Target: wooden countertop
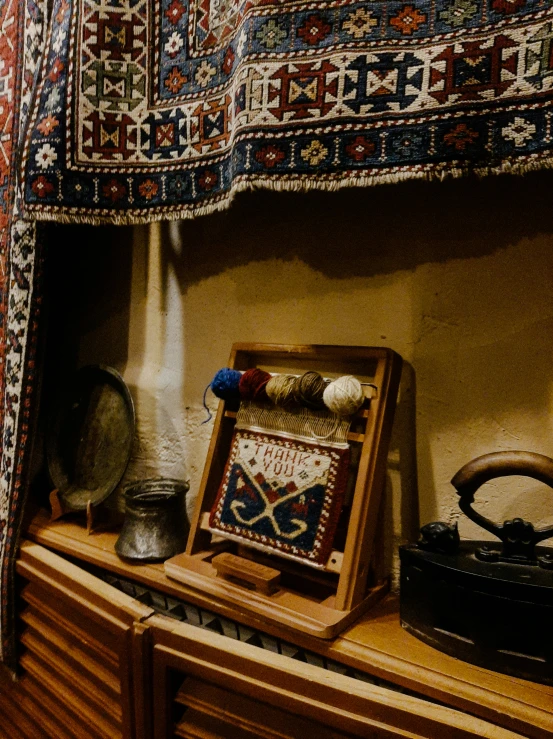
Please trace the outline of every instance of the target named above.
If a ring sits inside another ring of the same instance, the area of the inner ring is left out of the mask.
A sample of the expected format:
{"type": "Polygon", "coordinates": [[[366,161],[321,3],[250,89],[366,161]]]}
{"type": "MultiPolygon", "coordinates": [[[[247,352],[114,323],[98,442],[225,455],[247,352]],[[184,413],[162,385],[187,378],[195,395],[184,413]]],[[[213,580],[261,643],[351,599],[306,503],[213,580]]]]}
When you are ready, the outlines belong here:
{"type": "Polygon", "coordinates": [[[398,613],[398,599],[394,596],[387,597],[335,640],[325,641],[270,624],[245,611],[226,607],[214,599],[166,577],[162,564],[131,565],[120,560],[113,549],[118,532],[100,530],[87,535],[86,526],[77,519],[60,520],[50,523],[48,513],[41,511],[31,520],[26,537],[53,550],[100,567],[153,588],[283,639],[415,692],[529,737],[544,739],[553,737],[553,688],[507,676],[466,663],[444,654],[420,641],[401,628],[398,613]]]}

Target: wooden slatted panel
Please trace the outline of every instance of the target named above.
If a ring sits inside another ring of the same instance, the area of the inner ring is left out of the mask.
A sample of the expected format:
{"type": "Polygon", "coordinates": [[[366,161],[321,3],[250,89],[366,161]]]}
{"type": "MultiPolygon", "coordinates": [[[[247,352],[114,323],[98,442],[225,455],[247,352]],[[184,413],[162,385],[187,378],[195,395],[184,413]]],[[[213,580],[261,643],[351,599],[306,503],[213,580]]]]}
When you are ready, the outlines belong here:
{"type": "Polygon", "coordinates": [[[74,737],[89,737],[93,739],[115,739],[123,736],[120,723],[106,721],[96,713],[93,707],[88,705],[86,701],[80,697],[65,683],[57,679],[55,672],[50,670],[33,655],[26,654],[21,660],[21,665],[24,672],[24,680],[27,676],[31,677],[39,694],[40,701],[46,700],[51,704],[56,716],[59,727],[69,727],[74,737]]]}
{"type": "Polygon", "coordinates": [[[0,738],[5,739],[144,739],[149,736],[148,719],[149,707],[144,678],[145,662],[143,645],[147,630],[143,622],[154,612],[40,546],[24,543],[17,567],[22,583],[20,609],[21,676],[18,682],[0,681],[0,738]]]}
{"type": "Polygon", "coordinates": [[[25,686],[21,681],[18,685],[17,696],[12,690],[4,692],[0,689],[0,712],[7,707],[8,721],[11,725],[14,720],[19,728],[25,728],[29,735],[39,738],[43,736],[52,737],[56,736],[57,739],[71,739],[72,735],[62,726],[60,726],[59,718],[55,718],[43,706],[39,720],[33,721],[36,711],[36,698],[29,680],[25,680],[25,686]],[[29,733],[28,726],[32,726],[33,733],[29,733]]]}
{"type": "Polygon", "coordinates": [[[220,736],[226,739],[240,738],[249,739],[295,739],[295,737],[317,737],[317,739],[335,739],[352,735],[334,731],[321,724],[284,711],[278,707],[269,705],[211,683],[188,676],[183,682],[175,698],[176,703],[185,708],[183,715],[176,723],[174,734],[179,737],[205,736],[214,739],[220,736]]]}
{"type": "Polygon", "coordinates": [[[181,739],[239,739],[260,739],[260,735],[256,732],[247,731],[242,728],[232,727],[227,723],[204,713],[189,709],[175,728],[174,737],[181,739]]]}
{"type": "MultiPolygon", "coordinates": [[[[117,650],[113,643],[113,637],[108,630],[96,626],[94,630],[95,639],[91,639],[90,631],[82,628],[80,616],[76,610],[68,603],[64,603],[63,612],[59,607],[59,601],[56,595],[38,583],[34,583],[22,590],[23,600],[40,611],[43,626],[59,632],[59,638],[65,640],[69,649],[73,650],[78,646],[85,656],[86,660],[90,660],[104,664],[112,673],[117,672],[119,660],[117,650]]],[[[23,616],[27,613],[23,611],[23,616]]]]}
{"type": "Polygon", "coordinates": [[[55,645],[58,652],[63,653],[64,660],[70,668],[77,670],[96,686],[100,694],[105,694],[109,701],[118,701],[121,693],[119,681],[116,672],[116,667],[91,657],[86,648],[89,644],[84,644],[73,636],[69,639],[64,627],[61,623],[56,631],[45,618],[41,618],[27,607],[21,614],[21,619],[26,627],[22,637],[22,642],[32,650],[32,643],[38,643],[48,649],[48,645],[55,645]]]}
{"type": "MultiPolygon", "coordinates": [[[[11,724],[15,723],[27,731],[29,725],[35,726],[34,733],[26,733],[26,738],[35,736],[39,739],[44,736],[50,739],[74,739],[82,728],[81,722],[77,721],[63,710],[58,701],[52,700],[41,685],[30,674],[26,672],[16,684],[0,686],[0,705],[5,709],[11,724]]],[[[20,734],[6,732],[8,739],[17,738],[20,734]]],[[[82,738],[87,739],[90,735],[86,733],[81,733],[82,738]]]]}
{"type": "MultiPolygon", "coordinates": [[[[75,610],[66,604],[62,607],[58,600],[59,613],[57,625],[55,621],[56,615],[46,603],[51,594],[45,593],[43,588],[31,582],[23,588],[21,617],[23,625],[20,640],[24,648],[20,660],[23,677],[15,689],[30,687],[36,700],[31,717],[40,706],[40,723],[43,723],[47,711],[42,707],[47,703],[51,712],[49,718],[53,726],[51,738],[67,731],[70,736],[94,739],[116,739],[123,736],[120,679],[117,674],[117,656],[100,640],[104,634],[91,627],[87,632],[87,620],[81,616],[76,622],[75,610]],[[71,635],[71,624],[80,623],[71,635]]],[[[29,739],[35,734],[27,733],[29,739]]]]}
{"type": "Polygon", "coordinates": [[[105,692],[97,689],[92,681],[87,679],[85,675],[67,665],[64,654],[55,652],[53,645],[46,645],[27,633],[23,633],[22,642],[27,648],[21,658],[21,665],[23,669],[44,679],[50,691],[59,694],[64,702],[75,707],[77,714],[85,717],[110,736],[115,732],[120,734],[122,714],[121,707],[116,699],[108,697],[105,692]]]}
{"type": "MultiPolygon", "coordinates": [[[[10,739],[26,739],[31,736],[37,739],[48,739],[48,736],[56,736],[57,724],[48,721],[44,716],[36,716],[26,699],[25,693],[18,687],[17,692],[13,687],[6,684],[0,684],[0,736],[10,739]]],[[[65,739],[64,734],[60,733],[60,739],[65,739]]]]}
{"type": "Polygon", "coordinates": [[[523,739],[521,735],[451,709],[381,687],[359,681],[277,654],[160,616],[152,616],[149,621],[153,644],[153,678],[155,713],[155,739],[183,736],[217,739],[220,734],[228,739],[242,729],[250,734],[257,732],[260,739],[295,739],[306,737],[320,739],[355,737],[372,739],[523,739]]]}
{"type": "Polygon", "coordinates": [[[23,627],[20,640],[25,648],[19,662],[25,674],[34,678],[35,687],[41,690],[41,699],[47,699],[58,707],[58,721],[61,717],[65,725],[72,726],[76,736],[88,736],[98,739],[116,739],[123,736],[120,680],[117,653],[109,647],[114,645],[114,635],[87,619],[68,603],[62,605],[45,588],[30,582],[22,591],[24,606],[21,612],[23,627]],[[52,600],[58,604],[59,612],[56,623],[52,600]],[[72,636],[70,630],[73,625],[74,630],[72,636]]]}

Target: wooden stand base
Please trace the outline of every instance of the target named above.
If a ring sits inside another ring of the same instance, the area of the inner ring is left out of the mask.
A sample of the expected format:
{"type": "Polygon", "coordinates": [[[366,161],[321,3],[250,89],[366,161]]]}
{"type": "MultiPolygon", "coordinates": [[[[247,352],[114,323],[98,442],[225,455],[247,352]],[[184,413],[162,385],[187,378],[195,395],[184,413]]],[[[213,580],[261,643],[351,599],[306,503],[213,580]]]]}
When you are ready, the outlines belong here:
{"type": "MultiPolygon", "coordinates": [[[[86,529],[88,536],[96,529],[109,523],[111,518],[110,512],[99,506],[93,506],[89,500],[86,507],[86,529]]],[[[63,500],[60,496],[59,489],[53,489],[49,496],[49,500],[51,507],[51,514],[50,521],[53,522],[69,513],[74,513],[75,511],[66,508],[63,500]]]]}
{"type": "Polygon", "coordinates": [[[278,570],[260,566],[249,560],[232,555],[232,561],[220,561],[214,556],[213,562],[205,560],[213,553],[205,553],[197,555],[180,554],[166,561],[164,566],[167,577],[187,585],[204,594],[213,596],[229,606],[240,609],[244,608],[268,621],[323,639],[330,639],[336,636],[382,598],[389,590],[388,580],[371,589],[365,598],[354,609],[347,611],[336,610],[333,606],[335,595],[320,600],[313,596],[302,595],[278,583],[278,570]],[[265,587],[263,581],[270,580],[270,587],[265,587]],[[270,570],[266,574],[261,570],[270,570]]]}

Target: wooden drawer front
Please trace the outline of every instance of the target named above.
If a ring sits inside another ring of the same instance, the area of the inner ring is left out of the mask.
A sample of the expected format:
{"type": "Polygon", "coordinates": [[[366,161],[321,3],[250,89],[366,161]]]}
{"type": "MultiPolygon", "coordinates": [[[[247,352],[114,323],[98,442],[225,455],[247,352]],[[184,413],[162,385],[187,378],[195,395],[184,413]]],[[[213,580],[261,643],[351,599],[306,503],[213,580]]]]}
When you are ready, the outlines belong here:
{"type": "Polygon", "coordinates": [[[22,580],[20,608],[21,678],[16,684],[0,682],[0,715],[9,727],[4,735],[9,739],[55,739],[133,739],[147,736],[145,673],[146,660],[142,644],[143,622],[152,611],[54,554],[36,545],[24,544],[17,568],[22,580]]]}
{"type": "Polygon", "coordinates": [[[31,582],[23,590],[22,596],[25,604],[21,612],[21,617],[24,625],[20,639],[24,649],[19,663],[25,674],[42,694],[42,702],[53,718],[85,735],[108,739],[122,737],[122,703],[119,654],[113,633],[83,616],[78,611],[67,604],[57,613],[56,604],[48,590],[31,582]]]}
{"type": "Polygon", "coordinates": [[[173,713],[174,736],[189,739],[200,737],[219,737],[226,739],[281,739],[285,737],[317,737],[317,739],[337,739],[353,735],[331,729],[320,723],[287,712],[277,707],[252,699],[247,696],[193,677],[186,677],[177,691],[173,713]]]}
{"type": "Polygon", "coordinates": [[[396,737],[419,739],[511,739],[519,735],[451,709],[410,696],[368,684],[244,644],[159,616],[149,618],[153,644],[154,739],[178,737],[205,739],[261,738],[282,739],[365,737],[372,739],[389,739],[396,737]]]}

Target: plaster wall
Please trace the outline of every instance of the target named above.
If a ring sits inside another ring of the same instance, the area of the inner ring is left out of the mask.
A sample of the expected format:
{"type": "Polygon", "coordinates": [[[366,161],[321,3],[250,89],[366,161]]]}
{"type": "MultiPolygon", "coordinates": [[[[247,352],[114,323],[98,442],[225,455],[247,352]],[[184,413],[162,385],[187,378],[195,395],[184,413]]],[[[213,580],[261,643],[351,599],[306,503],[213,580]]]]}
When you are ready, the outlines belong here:
{"type": "MultiPolygon", "coordinates": [[[[461,466],[478,455],[497,450],[525,449],[553,456],[553,220],[547,193],[552,181],[549,172],[529,176],[440,183],[418,183],[310,195],[257,193],[241,196],[229,212],[195,220],[127,229],[96,230],[82,241],[78,257],[68,244],[57,247],[77,276],[73,312],[77,364],[104,362],[119,368],[135,396],[138,420],[138,439],[126,480],[156,474],[191,478],[191,499],[199,484],[211,431],[202,402],[203,392],[216,370],[226,364],[233,341],[383,345],[391,347],[404,357],[405,366],[390,455],[387,499],[390,552],[398,543],[416,537],[419,523],[458,518],[457,497],[448,481],[461,466]]],[[[529,478],[513,477],[488,483],[477,497],[479,510],[498,521],[520,514],[536,523],[553,523],[553,490],[529,478]]],[[[485,538],[469,521],[460,520],[461,536],[485,538]]]]}

